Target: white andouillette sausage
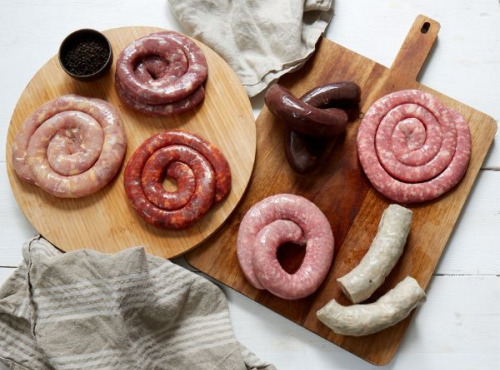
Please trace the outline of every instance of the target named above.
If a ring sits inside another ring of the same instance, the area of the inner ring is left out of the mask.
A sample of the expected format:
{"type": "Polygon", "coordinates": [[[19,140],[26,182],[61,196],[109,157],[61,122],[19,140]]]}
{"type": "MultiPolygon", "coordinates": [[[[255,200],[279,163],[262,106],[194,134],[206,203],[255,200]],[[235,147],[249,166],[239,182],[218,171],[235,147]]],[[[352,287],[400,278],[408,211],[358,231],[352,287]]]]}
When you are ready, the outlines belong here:
{"type": "Polygon", "coordinates": [[[394,325],[408,316],[411,311],[426,300],[425,292],[414,278],[408,276],[383,296],[373,303],[369,304],[359,304],[348,306],[343,306],[332,300],[317,312],[318,319],[337,334],[353,336],[362,336],[375,333],[394,325]]]}
{"type": "Polygon", "coordinates": [[[369,298],[375,290],[379,288],[393,268],[402,254],[410,230],[412,219],[412,211],[396,204],[392,204],[385,210],[379,223],[378,232],[369,249],[358,265],[347,274],[337,279],[343,291],[350,299],[354,303],[359,303],[369,298]]]}

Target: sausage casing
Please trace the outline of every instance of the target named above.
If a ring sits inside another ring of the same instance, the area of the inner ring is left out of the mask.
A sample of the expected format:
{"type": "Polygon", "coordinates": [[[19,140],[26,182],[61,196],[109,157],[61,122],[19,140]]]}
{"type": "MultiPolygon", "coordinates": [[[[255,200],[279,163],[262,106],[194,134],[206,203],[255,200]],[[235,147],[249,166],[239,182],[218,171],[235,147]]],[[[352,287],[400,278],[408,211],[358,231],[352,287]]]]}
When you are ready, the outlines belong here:
{"type": "Polygon", "coordinates": [[[410,231],[412,219],[412,211],[396,204],[392,204],[385,210],[379,223],[378,232],[373,241],[369,249],[357,266],[347,274],[337,280],[345,294],[348,296],[353,303],[358,303],[367,299],[372,295],[374,291],[380,287],[396,264],[403,252],[406,241],[410,231]]]}
{"type": "Polygon", "coordinates": [[[218,148],[204,139],[194,134],[182,131],[166,131],[155,135],[146,140],[134,153],[127,164],[124,176],[124,182],[126,193],[133,207],[145,221],[155,226],[170,229],[182,229],[190,226],[204,215],[211,207],[214,202],[219,202],[228,195],[231,188],[231,173],[228,162],[218,148]],[[162,183],[165,172],[176,180],[179,189],[173,192],[168,192],[163,188],[162,183]]]}
{"type": "Polygon", "coordinates": [[[127,140],[117,110],[104,100],[68,94],[50,101],[41,106],[25,121],[16,135],[12,148],[13,167],[19,177],[25,181],[35,184],[52,195],[64,198],[78,198],[97,192],[109,183],[119,171],[126,150],[127,140]]]}
{"type": "Polygon", "coordinates": [[[317,318],[337,334],[352,336],[361,336],[373,334],[394,325],[408,316],[411,311],[426,300],[425,292],[414,278],[408,276],[391,290],[375,302],[370,304],[359,304],[348,306],[342,306],[333,299],[329,302],[317,312],[317,318]]]}

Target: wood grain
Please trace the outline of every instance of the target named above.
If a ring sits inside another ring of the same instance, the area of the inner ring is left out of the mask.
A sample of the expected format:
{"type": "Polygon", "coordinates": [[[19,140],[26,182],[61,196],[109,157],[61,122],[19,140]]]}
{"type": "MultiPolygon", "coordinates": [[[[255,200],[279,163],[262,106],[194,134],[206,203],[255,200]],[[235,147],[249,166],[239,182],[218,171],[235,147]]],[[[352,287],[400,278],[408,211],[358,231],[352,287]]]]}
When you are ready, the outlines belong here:
{"type": "MultiPolygon", "coordinates": [[[[359,165],[356,149],[356,137],[360,119],[350,125],[344,136],[338,140],[331,156],[314,175],[302,176],[295,174],[286,163],[283,147],[283,125],[264,107],[257,121],[257,158],[249,189],[240,206],[218,233],[201,246],[185,256],[189,263],[205,273],[330,341],[374,364],[380,365],[388,363],[393,357],[410,322],[411,317],[392,327],[374,335],[358,338],[336,335],[316,318],[316,311],[333,298],[344,304],[348,304],[335,280],[353,268],[366,252],[375,234],[382,212],[391,203],[371,187],[359,165]],[[238,265],[236,254],[236,236],[241,218],[254,203],[268,196],[289,191],[304,196],[314,202],[325,214],[332,225],[337,251],[333,266],[324,283],[314,295],[298,301],[285,301],[252,287],[245,279],[238,265]]],[[[374,101],[385,94],[405,88],[415,88],[432,93],[447,105],[456,109],[464,116],[470,126],[472,138],[472,156],[467,173],[457,187],[435,201],[409,206],[414,212],[412,230],[403,256],[384,284],[372,297],[372,302],[408,275],[414,276],[425,289],[428,284],[476,178],[496,132],[496,122],[488,116],[420,84],[415,80],[437,37],[439,23],[420,15],[415,21],[391,69],[389,69],[326,39],[320,41],[316,54],[300,72],[283,77],[280,82],[297,96],[320,84],[343,80],[355,81],[362,88],[361,113],[365,112],[374,101]],[[425,34],[420,31],[427,21],[430,27],[425,34]]]]}
{"type": "MultiPolygon", "coordinates": [[[[209,68],[209,75],[206,85],[206,97],[201,106],[190,112],[171,118],[151,118],[131,110],[119,100],[114,87],[114,62],[109,74],[99,81],[88,83],[75,81],[65,74],[54,57],[37,72],[24,91],[15,109],[10,123],[7,142],[7,159],[10,184],[17,201],[26,217],[43,236],[64,251],[88,247],[105,252],[115,252],[131,246],[143,245],[149,253],[169,258],[180,254],[196,246],[220,227],[236,206],[246,189],[254,164],[256,141],[255,127],[252,109],[248,98],[240,82],[229,66],[214,52],[203,44],[198,43],[205,53],[209,68]],[[145,139],[158,132],[170,129],[181,129],[198,134],[219,147],[230,163],[233,179],[231,192],[223,202],[216,206],[191,228],[180,231],[170,231],[153,227],[141,220],[129,204],[123,186],[123,166],[118,176],[106,187],[96,194],[81,199],[59,199],[32,185],[22,182],[14,173],[11,166],[11,144],[21,124],[36,108],[48,101],[66,93],[71,93],[104,99],[118,107],[129,143],[124,164],[135,150],[145,139]]],[[[135,39],[162,29],[149,27],[127,27],[103,31],[112,43],[115,62],[121,50],[135,39]]]]}

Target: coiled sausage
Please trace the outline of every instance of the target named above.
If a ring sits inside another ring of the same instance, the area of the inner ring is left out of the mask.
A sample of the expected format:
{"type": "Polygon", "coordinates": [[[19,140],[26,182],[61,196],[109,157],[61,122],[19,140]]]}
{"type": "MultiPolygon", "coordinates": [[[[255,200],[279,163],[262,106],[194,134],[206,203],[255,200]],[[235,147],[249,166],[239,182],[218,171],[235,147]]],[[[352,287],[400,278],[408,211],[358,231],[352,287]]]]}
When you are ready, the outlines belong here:
{"type": "Polygon", "coordinates": [[[303,197],[291,194],[279,194],[267,198],[254,205],[245,215],[240,224],[237,241],[237,252],[239,263],[246,278],[256,289],[265,289],[275,295],[284,299],[294,300],[308,296],[318,289],[328,272],[332,262],[334,251],[334,239],[330,225],[326,217],[316,205],[303,197]],[[287,242],[306,245],[306,252],[301,267],[293,274],[289,274],[281,267],[276,255],[277,248],[287,242]]]}
{"type": "Polygon", "coordinates": [[[188,227],[203,216],[210,208],[214,202],[220,202],[229,192],[231,188],[231,173],[228,163],[220,151],[214,145],[194,134],[181,131],[166,131],[152,136],[142,144],[131,157],[125,169],[124,182],[126,193],[132,205],[145,221],[156,226],[171,229],[180,229],[188,227]],[[162,184],[165,173],[176,181],[178,189],[173,192],[166,191],[162,184]]]}
{"type": "Polygon", "coordinates": [[[380,193],[397,202],[404,203],[423,202],[437,198],[455,186],[465,174],[470,159],[471,143],[469,127],[463,117],[456,111],[447,107],[431,94],[417,90],[402,90],[383,97],[374,103],[367,112],[360,125],[357,140],[358,154],[363,170],[372,184],[380,193]]]}
{"type": "Polygon", "coordinates": [[[118,59],[115,77],[116,88],[121,99],[130,107],[140,112],[154,116],[169,116],[181,113],[192,109],[203,101],[205,92],[203,86],[208,74],[207,62],[201,49],[189,38],[179,33],[171,31],[165,31],[143,37],[133,42],[122,51],[118,59]]]}
{"type": "Polygon", "coordinates": [[[123,160],[126,149],[127,140],[117,112],[113,106],[101,99],[87,98],[75,95],[64,95],[42,105],[24,122],[13,143],[12,152],[13,167],[19,177],[25,181],[35,184],[50,193],[58,197],[69,198],[82,197],[96,192],[108,184],[117,173],[123,160]]]}

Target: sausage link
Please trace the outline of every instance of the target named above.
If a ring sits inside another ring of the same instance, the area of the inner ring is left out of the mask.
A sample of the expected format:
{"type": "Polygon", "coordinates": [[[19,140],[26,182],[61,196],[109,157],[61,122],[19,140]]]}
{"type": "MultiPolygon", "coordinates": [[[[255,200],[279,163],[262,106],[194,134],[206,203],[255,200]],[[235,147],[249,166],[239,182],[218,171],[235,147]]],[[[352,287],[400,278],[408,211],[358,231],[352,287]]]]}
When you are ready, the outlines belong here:
{"type": "Polygon", "coordinates": [[[342,81],[344,82],[329,83],[316,87],[303,95],[300,99],[305,103],[317,108],[325,108],[334,107],[339,108],[339,105],[346,104],[348,107],[359,104],[360,101],[361,91],[358,85],[349,81],[342,81]]]}
{"type": "MultiPolygon", "coordinates": [[[[335,142],[329,137],[314,136],[314,132],[315,122],[311,122],[308,127],[311,130],[306,134],[295,131],[287,124],[285,128],[285,155],[290,165],[297,173],[304,174],[310,172],[316,168],[321,158],[328,148],[332,147],[335,142]]],[[[359,86],[352,82],[337,82],[322,85],[314,88],[303,95],[300,99],[303,103],[319,110],[330,112],[329,108],[342,109],[350,116],[356,112],[360,99],[361,92],[359,86]]],[[[285,122],[290,117],[284,116],[285,122]]],[[[297,111],[291,114],[297,114],[297,111]]],[[[307,114],[307,118],[311,114],[307,114]]]]}
{"type": "Polygon", "coordinates": [[[408,316],[413,309],[425,302],[426,298],[425,292],[414,278],[408,276],[383,296],[373,303],[369,304],[357,304],[349,306],[341,306],[334,298],[317,312],[318,319],[337,334],[353,336],[361,336],[373,334],[394,325],[408,316]]]}
{"type": "Polygon", "coordinates": [[[412,211],[408,209],[392,203],[384,212],[380,221],[377,234],[372,243],[368,251],[357,266],[347,274],[337,280],[343,291],[350,299],[354,303],[358,303],[367,299],[380,287],[394,267],[402,254],[410,231],[413,213],[412,211]]]}

